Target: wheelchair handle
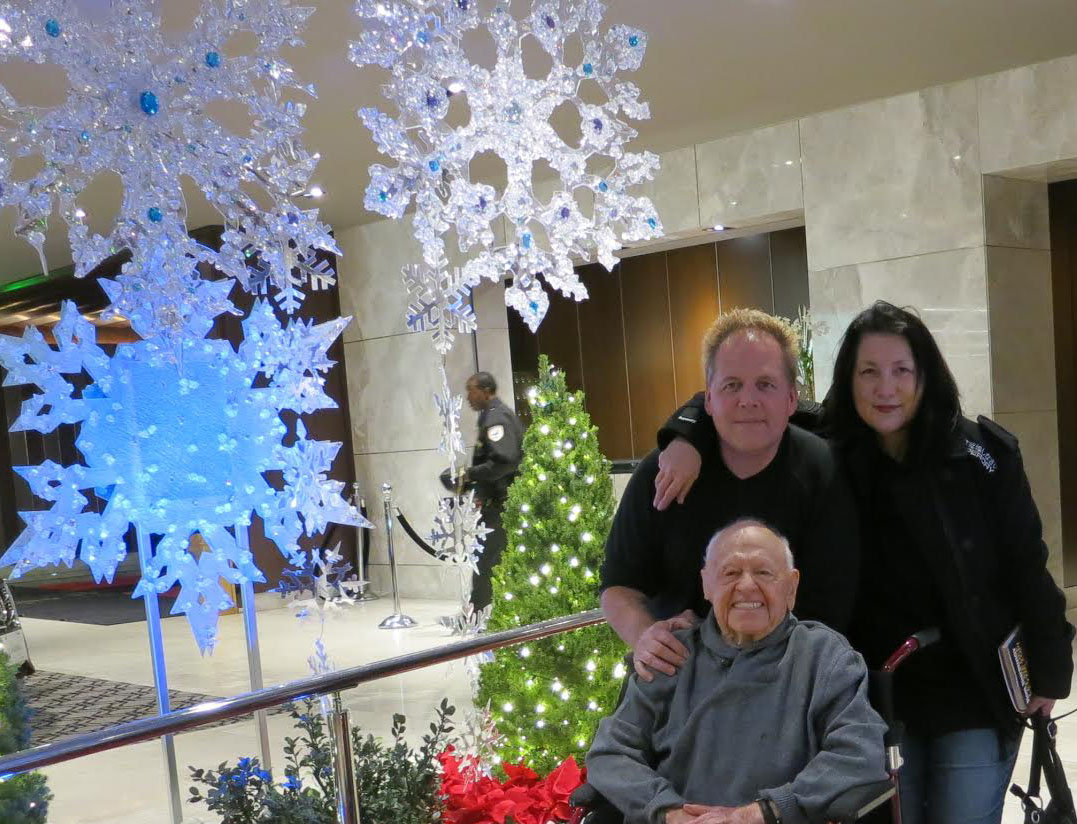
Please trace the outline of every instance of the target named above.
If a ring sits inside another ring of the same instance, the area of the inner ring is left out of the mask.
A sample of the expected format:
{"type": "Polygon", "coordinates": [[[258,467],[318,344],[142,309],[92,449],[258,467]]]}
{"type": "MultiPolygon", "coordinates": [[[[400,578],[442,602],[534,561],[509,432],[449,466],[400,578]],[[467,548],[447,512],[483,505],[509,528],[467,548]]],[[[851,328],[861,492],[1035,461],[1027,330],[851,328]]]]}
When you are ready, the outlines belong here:
{"type": "Polygon", "coordinates": [[[911,635],[895,650],[882,666],[882,672],[893,673],[901,663],[914,653],[939,641],[942,636],[938,628],[927,628],[911,635]]]}

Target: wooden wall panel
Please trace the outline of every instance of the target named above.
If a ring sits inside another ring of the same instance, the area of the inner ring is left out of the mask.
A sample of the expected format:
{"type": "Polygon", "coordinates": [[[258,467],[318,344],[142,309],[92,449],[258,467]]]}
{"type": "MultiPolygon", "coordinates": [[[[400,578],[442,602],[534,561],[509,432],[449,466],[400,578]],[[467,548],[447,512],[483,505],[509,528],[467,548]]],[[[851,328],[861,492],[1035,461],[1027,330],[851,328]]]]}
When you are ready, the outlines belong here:
{"type": "Polygon", "coordinates": [[[774,300],[774,313],[792,319],[796,318],[801,307],[810,307],[806,250],[806,237],[804,228],[794,228],[769,234],[771,258],[771,276],[774,300]]]}
{"type": "Polygon", "coordinates": [[[718,274],[721,312],[727,312],[736,307],[761,309],[772,313],[774,309],[773,291],[770,274],[770,249],[768,235],[762,234],[719,242],[717,246],[718,274]]]}
{"type": "Polygon", "coordinates": [[[589,293],[589,299],[579,305],[580,340],[586,405],[593,422],[597,427],[600,446],[607,458],[614,460],[631,458],[633,453],[621,292],[618,268],[609,273],[600,265],[594,264],[576,269],[589,293]]]}
{"type": "Polygon", "coordinates": [[[545,317],[537,332],[538,351],[548,356],[552,364],[565,373],[568,388],[573,391],[583,389],[583,382],[577,312],[577,303],[570,298],[566,298],[550,290],[550,305],[545,317]]]}
{"type": "Polygon", "coordinates": [[[672,343],[665,254],[655,254],[629,258],[621,262],[621,277],[631,410],[634,457],[642,457],[655,447],[657,429],[676,405],[672,364],[672,343]]]}
{"type": "Polygon", "coordinates": [[[1052,184],[1049,189],[1050,236],[1053,294],[1059,447],[1063,558],[1063,579],[1068,586],[1077,583],[1077,434],[1072,423],[1077,419],[1077,180],[1052,184]]]}
{"type": "Polygon", "coordinates": [[[679,403],[687,400],[705,386],[701,364],[701,342],[703,334],[716,318],[719,310],[716,244],[711,243],[666,252],[672,333],[672,348],[675,397],[679,403]]]}

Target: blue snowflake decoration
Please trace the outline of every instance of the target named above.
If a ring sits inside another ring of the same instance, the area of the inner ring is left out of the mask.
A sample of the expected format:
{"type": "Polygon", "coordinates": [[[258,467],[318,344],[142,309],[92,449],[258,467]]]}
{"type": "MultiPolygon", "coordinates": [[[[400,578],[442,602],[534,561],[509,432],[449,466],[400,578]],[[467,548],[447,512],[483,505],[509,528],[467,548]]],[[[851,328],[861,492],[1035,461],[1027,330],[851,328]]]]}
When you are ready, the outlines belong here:
{"type": "Polygon", "coordinates": [[[152,557],[144,566],[135,597],[162,593],[179,584],[180,592],[172,612],[185,614],[203,653],[214,645],[220,611],[233,605],[220,580],[237,584],[264,579],[245,543],[236,539],[258,513],[264,521],[266,533],[295,567],[307,562],[297,543],[301,535],[319,534],[331,523],[370,526],[342,496],[344,484],[327,478],[340,444],[311,440],[299,419],[292,438],[280,414],[285,410],[305,414],[337,406],[324,390],[324,375],[333,364],[326,353],[349,319],[318,324],[293,320],[283,327],[266,301],[258,301],[243,324],[245,337],[237,353],[228,342],[190,335],[178,340],[153,339],[119,345],[111,358],[96,344],[94,327],[68,301],[54,330],[55,348],[32,326],[19,338],[0,335],[0,365],[7,370],[6,386],[33,384],[42,390],[25,401],[12,429],[48,433],[63,424],[79,425],[76,446],[84,462],[65,466],[52,462],[15,468],[37,496],[52,507],[19,513],[27,526],[0,560],[0,565],[13,564],[13,578],[32,568],[83,561],[97,580],[110,580],[127,551],[125,535],[132,525],[144,540],[158,536],[152,557]],[[189,551],[192,535],[200,533],[211,549],[196,559],[189,551]],[[101,513],[89,508],[88,490],[107,502],[101,513]]]}

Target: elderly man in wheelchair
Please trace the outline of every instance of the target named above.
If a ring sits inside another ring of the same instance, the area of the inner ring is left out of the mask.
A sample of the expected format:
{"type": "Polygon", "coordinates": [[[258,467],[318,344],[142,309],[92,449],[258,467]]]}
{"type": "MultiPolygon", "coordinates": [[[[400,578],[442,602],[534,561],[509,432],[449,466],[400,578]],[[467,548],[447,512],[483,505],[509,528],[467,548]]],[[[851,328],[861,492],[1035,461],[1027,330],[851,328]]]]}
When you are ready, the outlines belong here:
{"type": "Polygon", "coordinates": [[[883,721],[868,702],[866,664],[842,636],[819,623],[798,621],[792,613],[799,578],[787,541],[764,523],[745,519],[718,531],[708,545],[702,575],[704,593],[713,610],[697,627],[677,633],[690,652],[687,662],[672,676],[657,674],[650,684],[632,676],[622,703],[600,726],[586,759],[589,785],[619,810],[628,824],[798,824],[851,817],[834,809],[863,790],[874,796],[886,785],[883,721]]]}

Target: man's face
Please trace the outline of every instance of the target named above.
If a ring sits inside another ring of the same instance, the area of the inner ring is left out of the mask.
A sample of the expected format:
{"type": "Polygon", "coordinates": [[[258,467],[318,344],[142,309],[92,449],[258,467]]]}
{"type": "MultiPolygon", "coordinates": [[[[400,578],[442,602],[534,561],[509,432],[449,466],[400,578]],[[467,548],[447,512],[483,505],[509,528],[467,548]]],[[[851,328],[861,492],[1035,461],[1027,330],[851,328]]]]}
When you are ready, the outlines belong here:
{"type": "Polygon", "coordinates": [[[480,411],[485,408],[489,400],[490,394],[485,390],[481,389],[473,379],[469,379],[466,385],[467,400],[471,409],[475,411],[480,411]]]}
{"type": "Polygon", "coordinates": [[[710,559],[703,568],[702,580],[705,597],[713,606],[716,620],[723,637],[737,646],[761,639],[771,632],[793,608],[800,572],[788,567],[783,543],[774,533],[762,526],[746,525],[723,536],[719,546],[714,547],[710,559]]]}
{"type": "Polygon", "coordinates": [[[705,393],[705,408],[711,416],[724,449],[746,456],[774,449],[782,438],[797,402],[796,388],[787,375],[781,347],[776,339],[767,333],[749,329],[736,332],[725,339],[714,354],[712,376],[705,393]]]}

